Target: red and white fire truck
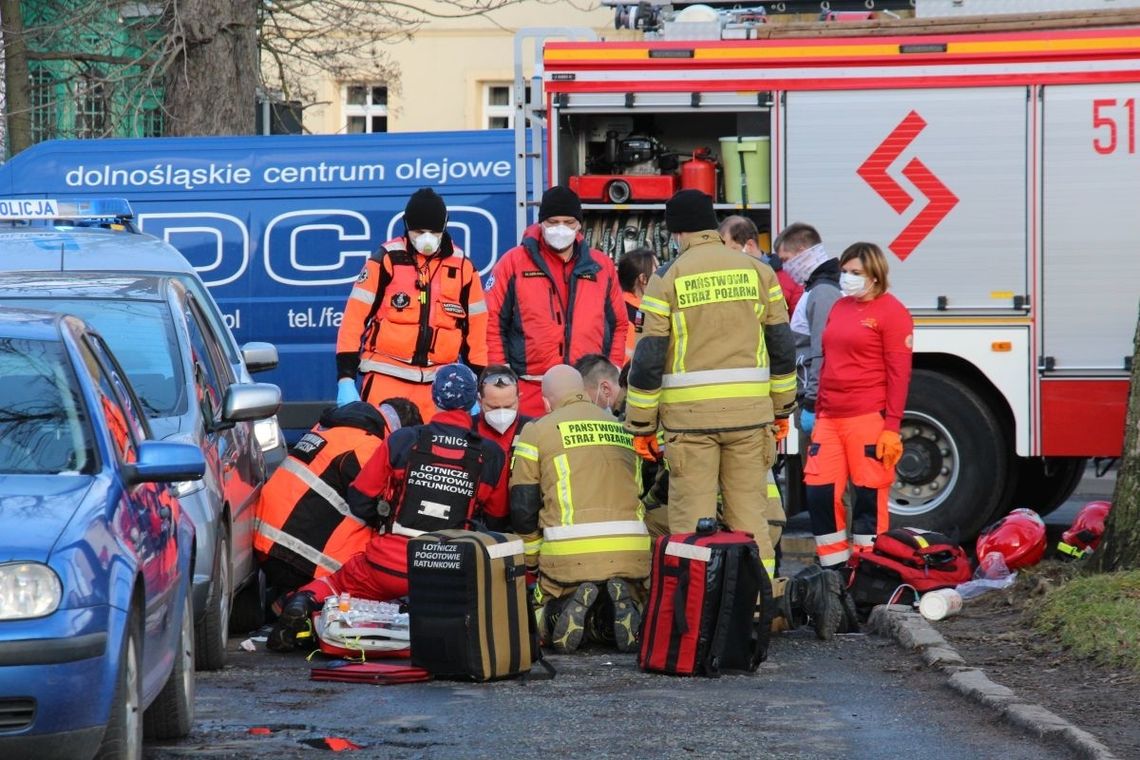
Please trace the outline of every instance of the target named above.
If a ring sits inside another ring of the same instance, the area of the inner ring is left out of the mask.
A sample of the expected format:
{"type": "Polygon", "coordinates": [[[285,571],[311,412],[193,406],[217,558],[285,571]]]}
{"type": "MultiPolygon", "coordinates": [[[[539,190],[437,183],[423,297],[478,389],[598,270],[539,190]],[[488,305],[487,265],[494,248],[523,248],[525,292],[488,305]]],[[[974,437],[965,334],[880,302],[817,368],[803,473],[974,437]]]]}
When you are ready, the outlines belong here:
{"type": "MultiPolygon", "coordinates": [[[[720,213],[746,213],[774,234],[794,220],[815,225],[833,254],[859,239],[878,242],[891,257],[891,290],[909,306],[916,321],[914,372],[902,433],[906,446],[892,493],[892,511],[903,524],[957,531],[964,538],[1016,504],[1048,512],[1072,494],[1090,458],[1119,456],[1140,290],[1140,12],[1122,11],[926,21],[885,19],[852,23],[728,23],[714,39],[570,40],[544,39],[536,67],[543,94],[529,121],[538,152],[523,151],[525,126],[516,127],[521,159],[519,224],[531,219],[524,183],[541,168],[541,187],[614,171],[606,162],[621,153],[621,140],[658,143],[683,160],[706,146],[735,162],[734,140],[766,152],[760,165],[720,174],[752,179],[751,198],[721,181],[716,200],[720,213]]],[[[584,205],[594,244],[614,254],[640,243],[664,249],[663,202],[637,202],[636,190],[626,203],[595,202],[584,205]]]]}

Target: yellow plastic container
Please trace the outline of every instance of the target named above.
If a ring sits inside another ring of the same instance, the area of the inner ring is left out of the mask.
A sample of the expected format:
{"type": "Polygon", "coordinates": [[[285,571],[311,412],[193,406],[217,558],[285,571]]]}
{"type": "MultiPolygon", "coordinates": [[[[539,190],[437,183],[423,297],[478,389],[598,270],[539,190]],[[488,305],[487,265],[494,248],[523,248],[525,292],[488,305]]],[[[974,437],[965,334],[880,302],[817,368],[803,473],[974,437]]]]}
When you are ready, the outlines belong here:
{"type": "Polygon", "coordinates": [[[733,136],[720,138],[724,185],[725,203],[743,203],[750,206],[770,203],[770,138],[766,136],[733,136]]]}

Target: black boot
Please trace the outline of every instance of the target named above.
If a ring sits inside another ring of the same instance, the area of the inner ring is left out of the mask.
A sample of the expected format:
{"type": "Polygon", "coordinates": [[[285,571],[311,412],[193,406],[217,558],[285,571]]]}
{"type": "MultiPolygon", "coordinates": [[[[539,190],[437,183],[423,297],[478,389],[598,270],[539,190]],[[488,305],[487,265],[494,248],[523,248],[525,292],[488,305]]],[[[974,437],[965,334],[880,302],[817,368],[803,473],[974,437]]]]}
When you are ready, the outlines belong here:
{"type": "Polygon", "coordinates": [[[311,615],[319,607],[312,592],[298,592],[291,595],[286,601],[276,622],[268,635],[266,644],[268,648],[274,651],[285,652],[293,651],[296,647],[298,635],[309,632],[311,628],[311,615]]]}
{"type": "Polygon", "coordinates": [[[794,628],[803,624],[805,619],[809,620],[820,640],[830,640],[839,629],[845,618],[842,578],[838,572],[814,565],[805,569],[789,580],[784,595],[785,615],[794,628]]]}

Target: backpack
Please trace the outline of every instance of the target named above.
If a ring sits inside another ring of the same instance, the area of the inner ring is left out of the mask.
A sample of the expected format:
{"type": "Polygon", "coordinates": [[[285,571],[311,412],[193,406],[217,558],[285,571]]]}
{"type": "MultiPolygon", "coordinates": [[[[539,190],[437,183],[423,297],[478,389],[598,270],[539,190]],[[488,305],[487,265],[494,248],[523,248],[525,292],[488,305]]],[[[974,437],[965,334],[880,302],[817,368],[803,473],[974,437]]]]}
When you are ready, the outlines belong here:
{"type": "Polygon", "coordinates": [[[712,530],[658,537],[653,550],[649,598],[643,623],[638,664],[643,671],[679,675],[719,676],[723,672],[754,672],[767,655],[773,606],[770,583],[751,533],[712,530]]]}
{"type": "Polygon", "coordinates": [[[460,529],[468,526],[474,513],[483,464],[482,440],[475,432],[465,432],[465,445],[460,459],[446,459],[433,452],[432,430],[425,424],[420,428],[417,439],[410,452],[405,477],[393,511],[393,533],[412,536],[434,531],[460,529]]]}
{"type": "Polygon", "coordinates": [[[934,589],[951,588],[972,578],[972,567],[964,550],[952,539],[940,533],[913,528],[899,528],[889,530],[877,536],[871,550],[855,554],[848,561],[849,579],[849,592],[860,612],[866,614],[876,605],[892,603],[913,604],[921,594],[934,589]]]}

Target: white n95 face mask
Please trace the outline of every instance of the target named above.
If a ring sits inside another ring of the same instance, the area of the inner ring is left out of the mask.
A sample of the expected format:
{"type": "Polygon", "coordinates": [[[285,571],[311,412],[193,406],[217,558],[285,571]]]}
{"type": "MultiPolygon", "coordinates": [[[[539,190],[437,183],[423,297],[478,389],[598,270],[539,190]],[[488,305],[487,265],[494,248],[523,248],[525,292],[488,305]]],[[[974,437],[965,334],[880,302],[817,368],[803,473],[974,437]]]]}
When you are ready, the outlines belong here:
{"type": "Polygon", "coordinates": [[[510,408],[504,408],[484,411],[484,418],[488,425],[501,434],[507,430],[515,420],[517,416],[517,410],[510,408]]]}
{"type": "Polygon", "coordinates": [[[435,234],[431,232],[423,232],[413,242],[415,249],[419,252],[425,255],[431,255],[439,250],[441,240],[441,236],[435,234]]]}
{"type": "Polygon", "coordinates": [[[560,224],[550,227],[543,227],[543,237],[547,244],[556,251],[560,251],[565,249],[575,242],[577,232],[566,225],[560,224]]]}
{"type": "Polygon", "coordinates": [[[856,275],[846,272],[841,272],[839,280],[840,290],[844,296],[858,296],[864,293],[867,288],[867,281],[866,276],[856,275]]]}

